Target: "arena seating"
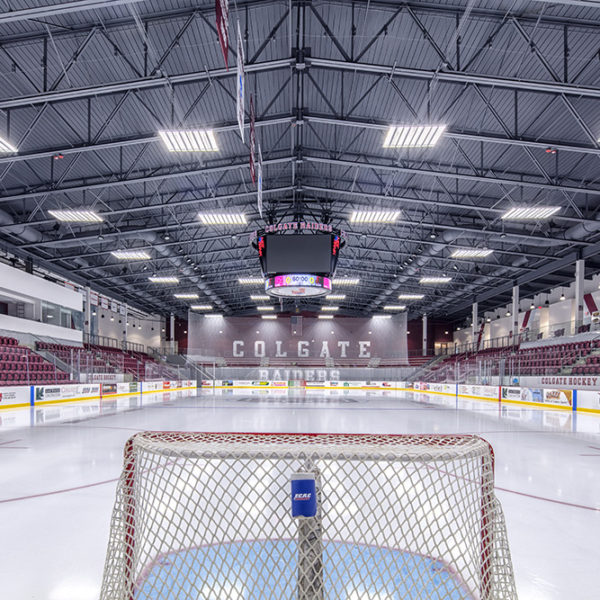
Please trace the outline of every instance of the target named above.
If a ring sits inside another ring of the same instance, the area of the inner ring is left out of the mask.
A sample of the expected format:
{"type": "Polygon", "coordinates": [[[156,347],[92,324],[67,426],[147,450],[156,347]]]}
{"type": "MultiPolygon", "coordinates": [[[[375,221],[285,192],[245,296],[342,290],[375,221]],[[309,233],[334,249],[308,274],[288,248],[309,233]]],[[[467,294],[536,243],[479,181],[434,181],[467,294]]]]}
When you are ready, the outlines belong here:
{"type": "Polygon", "coordinates": [[[504,359],[504,374],[516,376],[534,376],[566,374],[581,375],[600,374],[600,339],[584,340],[578,341],[522,347],[509,346],[498,348],[485,349],[475,353],[467,352],[449,356],[434,365],[423,374],[427,381],[435,382],[448,381],[460,381],[472,374],[482,375],[481,366],[486,377],[500,376],[500,363],[504,359]]]}
{"type": "MultiPolygon", "coordinates": [[[[67,364],[72,365],[79,371],[89,373],[122,373],[132,375],[135,380],[142,380],[147,377],[147,372],[158,371],[162,366],[148,355],[141,352],[126,352],[113,347],[94,344],[86,344],[82,347],[44,342],[37,342],[37,348],[48,352],[67,364]]],[[[162,372],[156,376],[163,376],[162,372]]]]}
{"type": "Polygon", "coordinates": [[[69,381],[69,374],[63,372],[39,355],[33,352],[29,348],[20,346],[17,339],[9,337],[0,337],[0,385],[20,385],[65,383],[69,381]]]}

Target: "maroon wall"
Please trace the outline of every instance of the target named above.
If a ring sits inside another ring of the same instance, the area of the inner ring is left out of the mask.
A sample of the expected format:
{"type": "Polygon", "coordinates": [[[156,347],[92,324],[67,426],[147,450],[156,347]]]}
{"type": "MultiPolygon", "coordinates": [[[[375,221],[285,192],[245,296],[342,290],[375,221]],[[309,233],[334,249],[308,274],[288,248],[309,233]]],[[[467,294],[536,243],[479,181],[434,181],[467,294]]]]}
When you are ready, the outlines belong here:
{"type": "MultiPolygon", "coordinates": [[[[452,324],[444,321],[428,319],[427,333],[428,335],[428,354],[432,354],[436,343],[452,342],[452,324]],[[446,330],[449,334],[444,334],[446,330]]],[[[407,326],[407,331],[410,332],[407,336],[408,355],[417,355],[422,353],[422,319],[419,318],[408,321],[407,326]]]]}

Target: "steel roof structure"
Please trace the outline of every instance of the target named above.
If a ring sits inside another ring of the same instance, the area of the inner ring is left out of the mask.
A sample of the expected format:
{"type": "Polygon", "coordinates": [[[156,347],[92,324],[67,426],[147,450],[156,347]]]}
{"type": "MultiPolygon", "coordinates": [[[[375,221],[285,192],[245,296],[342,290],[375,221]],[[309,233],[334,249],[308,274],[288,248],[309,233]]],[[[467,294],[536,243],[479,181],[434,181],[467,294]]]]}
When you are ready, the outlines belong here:
{"type": "Polygon", "coordinates": [[[238,278],[260,275],[257,257],[249,242],[249,233],[266,225],[300,218],[330,223],[348,233],[335,276],[360,277],[360,285],[336,290],[347,294],[340,311],[347,314],[372,314],[404,293],[425,293],[424,299],[410,304],[411,311],[460,319],[477,298],[481,311],[508,302],[513,285],[520,284],[523,298],[573,280],[575,259],[585,258],[587,276],[600,271],[600,62],[599,57],[600,3],[590,0],[454,0],[397,2],[381,0],[229,0],[229,71],[225,67],[216,30],[215,2],[178,0],[11,0],[10,11],[0,14],[0,137],[18,147],[18,153],[0,155],[0,242],[4,249],[73,280],[90,285],[148,311],[186,313],[189,302],[173,299],[173,292],[195,292],[226,314],[247,314],[256,310],[249,296],[261,288],[238,284],[238,278]],[[250,181],[248,135],[242,142],[236,119],[236,21],[244,37],[246,86],[256,105],[256,129],[264,160],[264,220],[258,214],[256,186],[250,181]],[[388,149],[382,143],[389,124],[447,124],[442,140],[433,148],[388,149]],[[168,153],[157,131],[177,127],[214,129],[219,149],[216,153],[168,153]],[[560,206],[551,220],[523,223],[500,218],[511,206],[560,206]],[[402,214],[395,224],[351,224],[348,216],[356,209],[400,209],[402,214]],[[48,210],[94,208],[105,218],[102,224],[57,223],[48,210]],[[206,226],[198,219],[198,211],[246,213],[247,226],[206,226]],[[117,249],[148,249],[152,259],[124,264],[110,254],[117,249]],[[488,248],[495,252],[481,260],[452,259],[455,248],[488,248]],[[445,274],[453,278],[444,288],[419,286],[420,277],[445,274]],[[179,276],[178,286],[158,287],[147,280],[150,274],[179,276]]]}

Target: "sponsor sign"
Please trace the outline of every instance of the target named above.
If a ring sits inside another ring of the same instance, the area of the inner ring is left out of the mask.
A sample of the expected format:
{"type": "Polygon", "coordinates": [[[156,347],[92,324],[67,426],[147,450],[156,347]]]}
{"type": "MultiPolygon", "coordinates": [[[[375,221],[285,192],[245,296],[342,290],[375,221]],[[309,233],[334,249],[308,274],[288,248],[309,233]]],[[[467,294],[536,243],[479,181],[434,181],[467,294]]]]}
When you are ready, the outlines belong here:
{"type": "Polygon", "coordinates": [[[102,395],[112,395],[118,393],[117,384],[115,383],[105,383],[103,384],[102,385],[102,395]]]}
{"type": "Polygon", "coordinates": [[[459,385],[458,390],[459,395],[473,396],[486,398],[493,399],[498,399],[499,395],[498,387],[494,386],[474,385],[459,385]]]}
{"type": "MultiPolygon", "coordinates": [[[[2,386],[0,389],[0,408],[21,404],[29,404],[30,400],[30,386],[22,386],[6,387],[2,386]]],[[[5,416],[3,418],[2,424],[4,424],[5,416]]]]}
{"type": "Polygon", "coordinates": [[[110,308],[112,312],[117,313],[118,313],[118,305],[115,301],[111,301],[111,303],[110,308]]]}
{"type": "Polygon", "coordinates": [[[288,386],[288,382],[286,381],[273,381],[269,383],[271,387],[283,387],[287,388],[288,386]]]}
{"type": "Polygon", "coordinates": [[[213,387],[214,383],[214,381],[212,380],[201,380],[200,388],[206,388],[213,387]]]}
{"type": "Polygon", "coordinates": [[[501,387],[501,399],[508,400],[521,400],[521,388],[517,387],[501,387]]]}
{"type": "Polygon", "coordinates": [[[269,382],[267,381],[252,381],[252,384],[250,385],[261,387],[267,387],[269,386],[269,382]]]}
{"type": "Polygon", "coordinates": [[[164,380],[162,389],[163,389],[167,390],[171,388],[171,382],[169,381],[165,381],[164,380]]]}
{"type": "Polygon", "coordinates": [[[549,389],[544,389],[543,392],[544,403],[550,405],[573,407],[573,390],[549,389]]]}
{"type": "Polygon", "coordinates": [[[90,298],[90,302],[92,306],[97,306],[99,301],[99,297],[97,293],[92,291],[89,292],[90,298]]]}
{"type": "Polygon", "coordinates": [[[103,297],[100,300],[100,305],[102,309],[108,310],[109,306],[109,301],[107,298],[103,297]]]}

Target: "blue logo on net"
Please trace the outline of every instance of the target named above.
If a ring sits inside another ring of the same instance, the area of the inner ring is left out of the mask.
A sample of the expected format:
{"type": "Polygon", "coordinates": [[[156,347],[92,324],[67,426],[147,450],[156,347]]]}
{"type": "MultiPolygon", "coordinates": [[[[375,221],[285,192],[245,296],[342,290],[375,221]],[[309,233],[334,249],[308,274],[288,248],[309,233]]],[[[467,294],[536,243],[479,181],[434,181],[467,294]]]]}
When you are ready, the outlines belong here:
{"type": "Polygon", "coordinates": [[[294,501],[310,501],[312,497],[312,493],[296,493],[294,496],[294,501]]]}

